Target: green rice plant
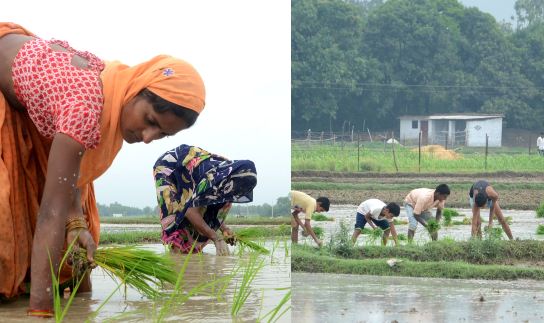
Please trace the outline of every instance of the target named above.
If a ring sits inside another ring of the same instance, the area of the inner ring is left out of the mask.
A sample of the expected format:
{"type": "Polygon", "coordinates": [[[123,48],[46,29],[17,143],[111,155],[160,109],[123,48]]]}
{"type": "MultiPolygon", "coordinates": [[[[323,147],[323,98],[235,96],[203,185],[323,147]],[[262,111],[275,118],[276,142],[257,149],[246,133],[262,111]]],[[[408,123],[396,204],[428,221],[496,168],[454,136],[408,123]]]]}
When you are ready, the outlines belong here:
{"type": "Polygon", "coordinates": [[[499,227],[493,227],[489,228],[488,226],[485,226],[484,229],[485,236],[487,240],[501,240],[502,238],[503,233],[503,229],[499,227]]]}
{"type": "Polygon", "coordinates": [[[406,241],[407,239],[407,235],[402,233],[401,233],[397,235],[398,240],[401,241],[406,241]]]}
{"type": "Polygon", "coordinates": [[[334,221],[334,218],[330,217],[328,217],[325,215],[321,213],[313,213],[311,219],[315,221],[334,221]]]}
{"type": "Polygon", "coordinates": [[[444,216],[445,218],[448,214],[450,218],[453,217],[458,217],[463,215],[459,213],[459,212],[453,209],[449,208],[444,208],[442,213],[444,216]]]}
{"type": "Polygon", "coordinates": [[[379,242],[382,237],[384,232],[382,228],[376,227],[371,232],[368,238],[370,244],[375,245],[378,240],[379,242]]]}
{"type": "Polygon", "coordinates": [[[437,233],[440,229],[441,228],[439,223],[434,219],[429,219],[431,220],[427,221],[427,226],[426,228],[429,234],[430,235],[432,236],[437,233]]]}
{"type": "Polygon", "coordinates": [[[506,215],[505,220],[507,223],[508,224],[512,224],[513,218],[512,216],[507,216],[506,215]]]}
{"type": "MultiPolygon", "coordinates": [[[[173,261],[166,255],[161,255],[149,250],[140,249],[134,246],[114,246],[98,248],[95,253],[94,258],[97,265],[101,267],[113,280],[117,279],[134,288],[147,297],[153,299],[164,294],[160,291],[166,283],[175,284],[176,280],[176,275],[173,269],[174,265],[173,261]]],[[[74,254],[74,258],[80,261],[85,261],[86,257],[86,251],[82,249],[74,254]]]]}
{"type": "Polygon", "coordinates": [[[471,225],[472,223],[472,218],[470,217],[464,217],[462,223],[462,224],[467,225],[471,225]]]}
{"type": "Polygon", "coordinates": [[[233,238],[236,243],[240,246],[243,246],[251,249],[254,251],[264,254],[270,254],[270,251],[263,246],[253,241],[245,235],[244,234],[244,233],[239,231],[239,232],[234,233],[234,237],[233,238]]]}
{"type": "Polygon", "coordinates": [[[459,215],[455,210],[449,209],[444,209],[442,213],[444,219],[443,224],[444,222],[444,226],[451,226],[452,224],[452,218],[453,216],[457,216],[459,215]],[[457,213],[457,215],[453,215],[456,213],[457,213]]]}
{"type": "MultiPolygon", "coordinates": [[[[61,292],[60,277],[60,270],[66,262],[69,256],[74,248],[74,243],[78,240],[75,238],[68,247],[61,260],[59,265],[57,274],[55,274],[55,269],[48,249],[48,254],[51,272],[54,310],[54,317],[56,322],[62,322],[70,307],[76,294],[78,289],[84,278],[87,273],[89,273],[89,269],[84,270],[79,277],[76,277],[76,283],[73,287],[71,291],[70,296],[68,300],[63,309],[61,303],[62,297],[60,293],[61,292]]],[[[85,253],[85,260],[86,258],[86,250],[85,253]]]]}
{"type": "Polygon", "coordinates": [[[258,253],[250,253],[247,263],[243,271],[242,280],[239,287],[238,284],[234,290],[233,297],[233,301],[231,311],[231,316],[236,317],[248,298],[251,293],[251,285],[258,273],[264,266],[264,259],[260,258],[258,253]]]}
{"type": "Polygon", "coordinates": [[[540,224],[539,224],[537,228],[536,233],[538,235],[544,235],[544,225],[540,224]]]}
{"type": "Polygon", "coordinates": [[[349,257],[356,253],[356,248],[355,248],[351,239],[351,229],[346,225],[345,221],[341,221],[338,229],[334,235],[331,235],[330,242],[328,245],[328,249],[330,253],[344,257],[349,257]]]}
{"type": "Polygon", "coordinates": [[[312,228],[314,232],[319,239],[322,239],[324,236],[324,232],[323,228],[319,227],[314,227],[312,228]]]}
{"type": "Polygon", "coordinates": [[[544,217],[544,201],[542,201],[539,205],[536,210],[536,216],[537,218],[541,218],[544,217]]]}
{"type": "Polygon", "coordinates": [[[273,322],[275,322],[285,314],[291,307],[289,304],[280,314],[280,310],[291,300],[291,290],[289,287],[289,290],[280,301],[277,306],[270,311],[266,314],[258,319],[259,322],[263,321],[269,316],[270,316],[267,321],[268,323],[273,322]]]}

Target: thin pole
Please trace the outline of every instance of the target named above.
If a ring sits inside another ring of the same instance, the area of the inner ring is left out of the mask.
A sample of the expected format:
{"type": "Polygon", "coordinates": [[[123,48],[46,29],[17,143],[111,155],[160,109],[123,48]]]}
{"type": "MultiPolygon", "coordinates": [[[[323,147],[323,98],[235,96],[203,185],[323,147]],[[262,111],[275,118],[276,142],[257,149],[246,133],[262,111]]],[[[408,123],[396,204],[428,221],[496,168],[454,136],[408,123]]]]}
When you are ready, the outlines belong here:
{"type": "Polygon", "coordinates": [[[487,171],[487,166],[488,150],[488,138],[489,138],[486,132],[486,138],[485,155],[485,171],[487,171]]]}
{"type": "Polygon", "coordinates": [[[360,171],[360,133],[358,133],[357,140],[358,138],[357,143],[357,149],[358,147],[357,151],[358,153],[357,162],[357,171],[360,171]]]}
{"type": "Polygon", "coordinates": [[[421,171],[421,145],[422,133],[420,130],[419,135],[418,152],[418,169],[420,173],[421,171]]]}
{"type": "Polygon", "coordinates": [[[398,168],[394,146],[395,145],[394,140],[395,142],[394,136],[394,132],[392,132],[392,144],[391,142],[392,146],[392,149],[394,162],[396,170],[397,173],[399,171],[398,168]]]}

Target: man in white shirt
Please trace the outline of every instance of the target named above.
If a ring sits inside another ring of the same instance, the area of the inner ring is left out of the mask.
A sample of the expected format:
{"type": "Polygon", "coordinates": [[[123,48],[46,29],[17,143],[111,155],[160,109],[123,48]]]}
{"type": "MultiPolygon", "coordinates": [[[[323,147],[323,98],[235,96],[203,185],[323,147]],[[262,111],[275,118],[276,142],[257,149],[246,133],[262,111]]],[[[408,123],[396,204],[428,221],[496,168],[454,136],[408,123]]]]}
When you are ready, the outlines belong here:
{"type": "Polygon", "coordinates": [[[539,137],[537,139],[537,146],[539,153],[540,156],[544,156],[544,132],[541,132],[539,137]]]}
{"type": "Polygon", "coordinates": [[[400,213],[400,206],[392,202],[386,205],[384,202],[378,199],[369,199],[362,202],[357,209],[355,229],[351,240],[355,243],[362,230],[367,222],[374,229],[378,226],[384,230],[382,238],[382,244],[386,245],[390,233],[391,233],[396,246],[398,244],[398,240],[396,230],[393,221],[393,217],[398,217],[400,213]]]}

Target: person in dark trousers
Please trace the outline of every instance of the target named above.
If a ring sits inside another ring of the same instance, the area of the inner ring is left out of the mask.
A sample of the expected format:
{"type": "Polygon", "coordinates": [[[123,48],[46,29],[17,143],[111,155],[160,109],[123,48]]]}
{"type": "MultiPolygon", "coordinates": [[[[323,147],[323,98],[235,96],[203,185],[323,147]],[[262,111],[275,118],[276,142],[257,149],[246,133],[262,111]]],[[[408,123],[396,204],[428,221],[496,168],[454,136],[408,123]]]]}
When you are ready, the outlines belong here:
{"type": "Polygon", "coordinates": [[[469,200],[473,215],[472,220],[472,229],[471,233],[472,237],[482,237],[481,230],[481,224],[480,209],[486,207],[490,208],[488,227],[491,230],[494,216],[496,216],[504,231],[510,240],[512,240],[513,236],[510,228],[503,214],[498,202],[499,196],[498,194],[488,182],[484,180],[479,180],[471,186],[469,193],[469,200]]]}

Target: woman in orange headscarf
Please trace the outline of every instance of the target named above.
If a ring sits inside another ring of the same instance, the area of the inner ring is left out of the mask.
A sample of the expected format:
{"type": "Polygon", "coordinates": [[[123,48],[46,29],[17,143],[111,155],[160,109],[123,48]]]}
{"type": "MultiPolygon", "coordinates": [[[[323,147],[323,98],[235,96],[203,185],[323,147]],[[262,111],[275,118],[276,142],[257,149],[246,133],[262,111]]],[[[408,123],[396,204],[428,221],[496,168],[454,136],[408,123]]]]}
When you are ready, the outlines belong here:
{"type": "MultiPolygon", "coordinates": [[[[95,55],[73,49],[66,42],[42,40],[20,26],[12,23],[0,23],[0,272],[0,297],[11,298],[25,291],[26,282],[31,281],[29,315],[47,316],[52,314],[51,276],[49,255],[57,271],[64,244],[76,238],[78,244],[87,250],[89,265],[94,266],[93,255],[99,240],[99,218],[91,182],[106,171],[124,142],[150,142],[178,132],[191,126],[204,107],[205,93],[203,82],[196,70],[186,62],[164,55],[158,56],[145,63],[130,67],[117,62],[106,65],[95,55]]],[[[62,270],[61,281],[70,279],[70,273],[62,270]]]]}

